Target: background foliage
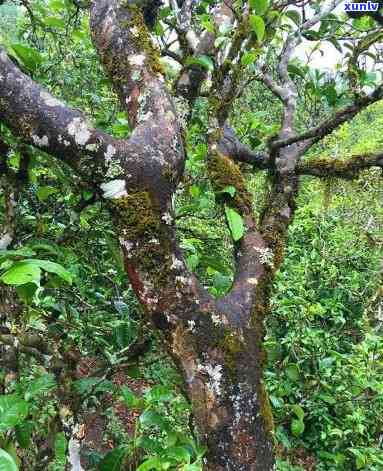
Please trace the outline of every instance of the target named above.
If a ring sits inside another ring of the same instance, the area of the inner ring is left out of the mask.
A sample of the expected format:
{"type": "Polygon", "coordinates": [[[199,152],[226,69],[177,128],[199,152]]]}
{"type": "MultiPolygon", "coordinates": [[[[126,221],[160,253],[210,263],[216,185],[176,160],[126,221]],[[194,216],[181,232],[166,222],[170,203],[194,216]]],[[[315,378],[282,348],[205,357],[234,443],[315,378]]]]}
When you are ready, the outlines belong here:
{"type": "MultiPolygon", "coordinates": [[[[56,351],[76,365],[72,377],[60,363],[52,371],[46,366],[47,358],[21,352],[17,360],[17,373],[11,374],[0,368],[0,469],[13,470],[16,464],[26,469],[64,470],[68,440],[59,423],[70,424],[75,418],[67,414],[66,400],[76,405],[79,423],[90,429],[102,428],[96,449],[89,449],[86,459],[90,469],[117,469],[126,459],[131,469],[201,469],[204,451],[193,437],[189,425],[189,407],[181,392],[180,382],[171,361],[161,349],[161,342],[150,332],[124,273],[121,257],[108,216],[97,196],[73,181],[66,167],[32,149],[32,160],[18,208],[16,250],[1,254],[0,275],[3,285],[17,285],[18,296],[23,302],[21,312],[7,320],[7,332],[20,335],[41,335],[55,347],[46,354],[55,357],[56,351]],[[130,355],[139,342],[144,355],[130,355]]],[[[273,313],[267,324],[268,367],[266,377],[274,413],[279,456],[279,470],[383,470],[383,391],[382,280],[383,209],[382,174],[371,170],[352,183],[335,180],[325,183],[305,176],[295,221],[290,230],[287,257],[277,276],[273,301],[273,313]]],[[[87,20],[69,1],[54,0],[34,2],[33,18],[6,4],[0,7],[1,42],[27,72],[73,106],[85,109],[98,126],[119,137],[130,135],[127,121],[101,69],[89,37],[87,20]]],[[[223,295],[232,281],[232,241],[224,216],[218,211],[206,174],[204,159],[207,149],[200,137],[206,124],[206,107],[201,99],[188,133],[188,158],[185,178],[179,189],[176,203],[178,234],[189,264],[213,295],[223,295]]],[[[375,104],[316,147],[312,154],[337,158],[382,149],[383,104],[375,104]]],[[[251,85],[231,118],[239,134],[255,148],[276,131],[274,123],[280,112],[279,105],[256,85],[251,85]]],[[[12,146],[11,165],[17,170],[20,160],[19,145],[0,124],[0,133],[12,146]]],[[[257,191],[265,175],[254,175],[248,168],[248,186],[256,195],[256,202],[263,198],[257,191]]],[[[329,92],[311,104],[320,114],[334,95],[329,92]]],[[[302,100],[302,120],[308,120],[302,100]]],[[[321,86],[317,75],[311,85],[321,86]]]]}

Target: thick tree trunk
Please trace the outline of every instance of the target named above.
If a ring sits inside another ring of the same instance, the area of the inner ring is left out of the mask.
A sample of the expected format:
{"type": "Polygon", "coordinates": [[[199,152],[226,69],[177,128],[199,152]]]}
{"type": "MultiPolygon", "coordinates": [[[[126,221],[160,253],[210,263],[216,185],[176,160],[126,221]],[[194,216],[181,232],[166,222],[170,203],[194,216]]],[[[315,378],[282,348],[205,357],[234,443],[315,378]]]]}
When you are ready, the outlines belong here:
{"type": "MultiPolygon", "coordinates": [[[[247,299],[227,300],[215,300],[202,290],[194,276],[187,272],[182,256],[174,240],[171,226],[158,222],[158,227],[162,225],[162,230],[152,226],[158,236],[151,235],[149,226],[141,227],[144,232],[137,242],[120,239],[125,253],[125,264],[132,286],[156,328],[162,332],[165,346],[174,359],[183,375],[185,391],[191,403],[197,434],[202,443],[207,446],[206,469],[213,471],[225,470],[238,471],[272,471],[274,464],[272,436],[273,418],[262,378],[265,356],[262,346],[263,334],[263,319],[267,308],[268,300],[261,288],[262,282],[256,289],[258,300],[265,299],[264,303],[258,302],[252,310],[252,316],[244,316],[244,305],[247,299]]],[[[117,208],[116,220],[119,231],[126,234],[131,232],[131,227],[121,228],[121,214],[117,208]]]]}
{"type": "Polygon", "coordinates": [[[213,471],[223,470],[242,471],[261,471],[272,470],[274,463],[272,440],[273,419],[262,379],[263,353],[254,341],[254,329],[229,329],[224,326],[215,325],[213,326],[201,326],[202,332],[197,332],[191,340],[189,333],[180,328],[173,340],[172,350],[183,370],[187,392],[191,402],[196,426],[202,440],[208,446],[206,469],[213,471]],[[190,346],[197,343],[198,355],[190,346]]]}

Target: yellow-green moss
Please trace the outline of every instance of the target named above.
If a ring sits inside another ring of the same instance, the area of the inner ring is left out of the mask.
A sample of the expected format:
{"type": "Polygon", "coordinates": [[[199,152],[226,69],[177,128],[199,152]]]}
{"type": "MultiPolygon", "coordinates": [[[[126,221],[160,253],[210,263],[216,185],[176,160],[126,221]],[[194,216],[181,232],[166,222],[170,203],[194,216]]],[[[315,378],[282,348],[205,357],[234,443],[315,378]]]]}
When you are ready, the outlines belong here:
{"type": "Polygon", "coordinates": [[[274,422],[271,405],[269,400],[269,396],[262,381],[258,393],[258,399],[260,408],[260,412],[264,422],[265,429],[268,434],[272,436],[275,428],[274,422]]]}
{"type": "Polygon", "coordinates": [[[232,380],[235,376],[235,370],[238,363],[237,358],[239,353],[240,353],[244,350],[244,346],[240,336],[233,332],[227,332],[224,337],[222,341],[222,345],[220,345],[224,352],[225,358],[225,365],[228,369],[229,373],[232,377],[232,380]]]}
{"type": "Polygon", "coordinates": [[[154,205],[151,199],[149,192],[145,191],[134,191],[121,198],[112,201],[112,204],[117,217],[117,224],[125,239],[130,240],[136,240],[146,235],[158,234],[160,224],[160,220],[158,212],[155,210],[154,205]]]}
{"type": "Polygon", "coordinates": [[[128,5],[127,6],[132,14],[129,24],[125,26],[131,28],[135,28],[138,32],[134,39],[138,48],[142,49],[146,56],[149,62],[149,65],[153,73],[158,73],[165,74],[164,68],[160,61],[160,52],[153,44],[141,10],[138,6],[128,5]]]}
{"type": "Polygon", "coordinates": [[[227,156],[217,151],[211,155],[208,160],[208,170],[210,178],[214,191],[218,193],[228,186],[232,186],[236,189],[236,193],[232,199],[233,205],[238,208],[241,212],[248,213],[252,212],[252,201],[251,194],[247,191],[242,173],[237,165],[227,156]]]}

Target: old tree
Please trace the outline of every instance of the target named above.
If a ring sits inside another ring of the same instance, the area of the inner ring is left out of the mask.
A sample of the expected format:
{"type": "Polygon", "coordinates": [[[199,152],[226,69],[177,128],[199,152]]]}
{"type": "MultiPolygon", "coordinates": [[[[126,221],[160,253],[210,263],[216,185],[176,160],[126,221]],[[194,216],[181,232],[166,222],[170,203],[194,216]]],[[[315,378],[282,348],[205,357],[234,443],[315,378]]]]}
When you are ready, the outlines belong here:
{"type": "MultiPolygon", "coordinates": [[[[273,418],[262,378],[265,356],[263,349],[264,320],[270,310],[270,298],[274,276],[283,259],[288,229],[293,220],[301,176],[352,179],[370,167],[383,167],[383,154],[356,155],[349,159],[319,159],[311,152],[310,159],[303,159],[321,140],[367,107],[383,98],[380,43],[383,37],[380,25],[367,16],[356,20],[346,16],[339,0],[323,2],[248,0],[171,0],[166,4],[153,0],[95,0],[90,3],[73,1],[74,7],[90,15],[90,32],[104,69],[128,115],[132,132],[129,139],[118,139],[92,126],[82,112],[68,107],[30,77],[3,48],[0,52],[0,123],[17,138],[25,154],[34,147],[62,161],[103,199],[113,218],[129,280],[153,327],[161,332],[164,344],[183,374],[185,391],[192,405],[194,423],[200,440],[207,445],[206,470],[274,470],[273,418]],[[209,122],[201,139],[208,143],[207,172],[219,204],[225,212],[234,240],[235,276],[230,290],[218,300],[208,293],[187,266],[177,239],[173,205],[176,190],[183,178],[186,159],[185,140],[196,104],[204,102],[209,122]],[[229,123],[236,105],[254,84],[270,91],[280,102],[280,119],[273,134],[255,151],[240,141],[229,123]],[[304,76],[309,70],[297,49],[309,51],[327,44],[326,54],[337,56],[337,72],[327,77],[327,86],[321,89],[326,102],[317,114],[302,119],[305,103],[319,89],[304,87],[304,76]],[[253,195],[247,185],[247,175],[258,170],[266,173],[263,203],[255,218],[253,195]],[[164,63],[172,64],[172,75],[165,70],[164,63]]],[[[0,240],[2,249],[9,247],[14,237],[12,219],[20,183],[7,168],[8,143],[1,142],[2,182],[6,197],[6,217],[0,240]]],[[[22,2],[32,16],[34,2],[22,2]]]]}

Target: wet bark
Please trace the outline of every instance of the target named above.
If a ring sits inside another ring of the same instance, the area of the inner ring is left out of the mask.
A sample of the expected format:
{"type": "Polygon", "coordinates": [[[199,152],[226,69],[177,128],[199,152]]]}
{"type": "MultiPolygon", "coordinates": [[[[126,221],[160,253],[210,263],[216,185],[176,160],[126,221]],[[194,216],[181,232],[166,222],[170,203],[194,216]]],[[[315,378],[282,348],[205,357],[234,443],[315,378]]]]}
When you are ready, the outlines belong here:
{"type": "MultiPolygon", "coordinates": [[[[284,115],[280,133],[269,144],[268,152],[254,152],[240,142],[228,125],[221,128],[235,96],[234,91],[223,108],[216,107],[207,138],[209,143],[208,170],[214,191],[219,195],[227,185],[235,188],[235,197],[225,199],[225,204],[241,214],[246,231],[235,247],[235,273],[233,285],[228,294],[217,300],[210,296],[187,267],[176,237],[172,202],[185,165],[184,139],[174,104],[165,84],[159,52],[153,45],[142,10],[142,2],[135,0],[94,0],[90,8],[92,39],[123,107],[127,111],[133,132],[129,140],[118,140],[92,127],[81,112],[69,108],[20,71],[0,49],[0,120],[26,142],[63,160],[101,193],[111,213],[124,256],[125,267],[132,286],[154,327],[162,333],[164,344],[183,374],[185,391],[191,402],[195,424],[201,441],[207,445],[206,469],[210,471],[270,471],[274,468],[272,415],[262,378],[266,358],[263,350],[264,320],[269,311],[270,293],[274,275],[282,261],[287,231],[293,219],[300,174],[318,175],[331,174],[344,176],[374,165],[382,166],[382,155],[366,156],[340,168],[331,162],[302,163],[298,160],[315,141],[317,133],[322,137],[346,118],[344,114],[336,116],[325,126],[297,137],[294,127],[297,93],[286,68],[300,36],[288,36],[278,68],[279,84],[265,73],[262,81],[283,101],[284,115]],[[254,221],[253,203],[237,161],[268,171],[270,190],[259,221],[254,221]]],[[[185,55],[215,54],[214,35],[206,32],[199,42],[197,36],[189,34],[193,1],[178,2],[177,21],[180,45],[185,55]]],[[[207,71],[199,67],[185,66],[177,82],[178,90],[192,103],[199,93],[207,71]]],[[[239,28],[228,54],[229,60],[217,57],[216,63],[221,73],[216,75],[218,89],[222,88],[247,30],[239,28]]],[[[214,18],[217,29],[223,22],[234,22],[232,2],[217,5],[214,18]]],[[[357,104],[353,113],[382,96],[380,91],[357,104]]],[[[301,27],[309,28],[323,17],[323,11],[301,27]]],[[[239,80],[240,68],[235,78],[229,82],[230,90],[239,80]]]]}

